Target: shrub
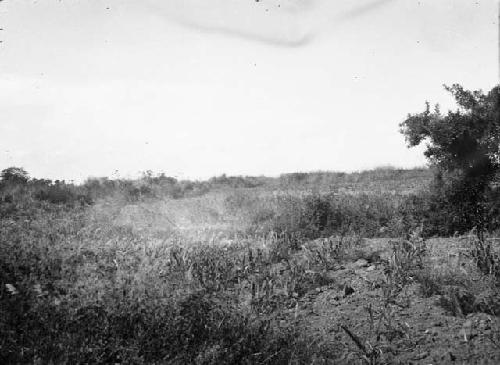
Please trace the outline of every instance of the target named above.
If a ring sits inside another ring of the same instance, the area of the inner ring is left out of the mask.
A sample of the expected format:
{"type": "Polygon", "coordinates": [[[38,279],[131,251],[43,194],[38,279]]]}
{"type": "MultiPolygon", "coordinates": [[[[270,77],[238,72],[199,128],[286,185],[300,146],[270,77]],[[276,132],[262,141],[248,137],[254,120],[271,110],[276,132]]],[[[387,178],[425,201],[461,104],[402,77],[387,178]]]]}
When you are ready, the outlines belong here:
{"type": "Polygon", "coordinates": [[[489,238],[484,236],[478,235],[473,231],[467,236],[468,246],[472,257],[477,267],[483,274],[491,276],[496,279],[495,280],[500,287],[500,253],[497,246],[495,247],[496,240],[493,238],[489,238]]]}
{"type": "Polygon", "coordinates": [[[308,194],[300,197],[290,196],[279,196],[277,203],[277,212],[274,218],[273,231],[292,233],[307,239],[313,239],[335,235],[346,235],[353,232],[366,237],[389,236],[398,234],[395,224],[397,220],[397,210],[402,198],[390,195],[382,197],[364,194],[353,196],[341,196],[334,194],[308,194]]]}
{"type": "Polygon", "coordinates": [[[487,201],[488,193],[499,170],[500,140],[500,87],[496,86],[486,94],[480,90],[474,91],[465,90],[462,86],[456,84],[445,88],[455,99],[459,109],[442,114],[438,105],[431,112],[429,102],[424,112],[408,116],[400,126],[410,148],[426,141],[427,148],[424,154],[436,168],[434,193],[441,198],[440,210],[449,218],[448,229],[462,233],[475,227],[481,235],[488,228],[487,201]]]}

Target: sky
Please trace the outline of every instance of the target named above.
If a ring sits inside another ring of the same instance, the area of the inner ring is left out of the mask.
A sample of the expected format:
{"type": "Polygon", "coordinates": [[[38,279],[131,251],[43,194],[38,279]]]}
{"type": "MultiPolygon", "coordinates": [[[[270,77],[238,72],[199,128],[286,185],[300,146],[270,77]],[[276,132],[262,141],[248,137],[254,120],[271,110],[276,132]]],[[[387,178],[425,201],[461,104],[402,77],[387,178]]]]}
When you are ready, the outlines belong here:
{"type": "Polygon", "coordinates": [[[466,88],[489,90],[498,81],[498,5],[496,0],[259,0],[3,0],[0,5],[0,168],[23,166],[33,177],[82,181],[89,176],[134,177],[146,169],[181,178],[203,179],[216,175],[276,175],[289,172],[326,170],[352,171],[386,165],[409,167],[424,165],[423,148],[408,149],[398,127],[408,114],[423,111],[426,100],[441,104],[443,110],[456,107],[442,85],[460,83],[466,88]]]}

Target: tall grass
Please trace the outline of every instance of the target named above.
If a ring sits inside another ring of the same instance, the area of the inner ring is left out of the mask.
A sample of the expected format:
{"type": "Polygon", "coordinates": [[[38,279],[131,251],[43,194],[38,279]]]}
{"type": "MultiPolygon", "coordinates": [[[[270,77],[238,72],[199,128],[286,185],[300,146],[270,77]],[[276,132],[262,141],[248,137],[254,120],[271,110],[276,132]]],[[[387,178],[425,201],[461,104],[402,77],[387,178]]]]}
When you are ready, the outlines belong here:
{"type": "Polygon", "coordinates": [[[167,236],[160,240],[146,233],[112,225],[110,221],[86,211],[51,207],[52,210],[29,210],[24,212],[25,219],[1,219],[0,256],[0,333],[1,359],[2,363],[185,363],[215,364],[222,363],[286,363],[293,361],[307,363],[323,351],[312,345],[315,340],[302,336],[298,319],[282,309],[294,307],[297,296],[325,282],[306,272],[306,266],[288,256],[278,255],[279,240],[275,235],[264,238],[260,247],[251,246],[244,240],[225,246],[187,240],[178,236],[167,236]]]}
{"type": "MultiPolygon", "coordinates": [[[[114,363],[223,364],[326,363],[340,357],[327,347],[306,331],[300,308],[302,297],[319,287],[338,285],[328,272],[338,269],[361,242],[361,237],[400,237],[420,226],[427,210],[426,200],[400,189],[422,179],[418,172],[406,173],[382,170],[370,175],[341,176],[324,174],[261,179],[219,177],[208,181],[190,184],[163,176],[146,175],[134,182],[93,179],[78,187],[69,184],[47,182],[4,189],[0,206],[0,363],[114,363]],[[375,176],[392,182],[399,174],[408,180],[397,187],[397,191],[345,193],[307,189],[311,181],[321,179],[324,187],[332,181],[368,185],[365,180],[375,176]],[[89,201],[77,198],[81,192],[89,201]]],[[[394,262],[390,263],[381,289],[388,305],[381,309],[380,318],[384,318],[391,303],[414,278],[420,282],[426,295],[439,291],[442,285],[417,267],[424,247],[419,237],[394,240],[394,262]]]]}

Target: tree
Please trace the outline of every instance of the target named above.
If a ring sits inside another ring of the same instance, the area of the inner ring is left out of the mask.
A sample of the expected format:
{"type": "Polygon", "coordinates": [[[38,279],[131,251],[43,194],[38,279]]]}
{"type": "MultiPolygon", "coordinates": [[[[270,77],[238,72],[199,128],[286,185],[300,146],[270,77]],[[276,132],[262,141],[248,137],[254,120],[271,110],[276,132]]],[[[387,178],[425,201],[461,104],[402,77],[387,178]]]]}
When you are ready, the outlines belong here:
{"type": "Polygon", "coordinates": [[[21,184],[25,184],[28,182],[29,178],[29,174],[23,168],[17,167],[10,167],[1,171],[0,176],[2,182],[5,183],[21,184]]]}
{"type": "Polygon", "coordinates": [[[442,114],[437,104],[432,112],[428,102],[424,112],[408,116],[404,122],[400,124],[401,132],[405,137],[409,148],[425,142],[427,148],[424,154],[437,171],[433,187],[435,193],[444,201],[441,207],[450,217],[450,229],[461,232],[476,227],[480,233],[485,229],[488,221],[487,212],[488,198],[493,188],[491,184],[500,167],[500,90],[498,86],[486,94],[481,91],[469,91],[457,84],[450,87],[444,86],[454,97],[458,106],[457,110],[442,114]]]}

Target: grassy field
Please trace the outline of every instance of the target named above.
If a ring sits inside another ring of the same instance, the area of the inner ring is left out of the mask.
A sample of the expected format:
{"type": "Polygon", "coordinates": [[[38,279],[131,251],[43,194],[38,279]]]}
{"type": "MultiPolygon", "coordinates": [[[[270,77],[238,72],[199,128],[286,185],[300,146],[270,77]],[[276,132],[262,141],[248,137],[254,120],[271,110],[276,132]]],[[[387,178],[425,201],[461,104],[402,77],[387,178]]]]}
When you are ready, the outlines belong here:
{"type": "Polygon", "coordinates": [[[459,237],[424,239],[423,229],[408,211],[407,197],[425,188],[432,176],[428,170],[379,169],[374,171],[350,174],[333,173],[291,174],[275,178],[217,178],[204,183],[169,182],[167,187],[146,179],[127,185],[134,198],[122,188],[94,195],[92,204],[70,205],[51,202],[20,193],[0,203],[0,363],[239,364],[279,364],[492,363],[500,363],[500,326],[499,263],[494,236],[479,242],[473,234],[459,237]],[[487,258],[489,272],[478,270],[487,258]]]}

